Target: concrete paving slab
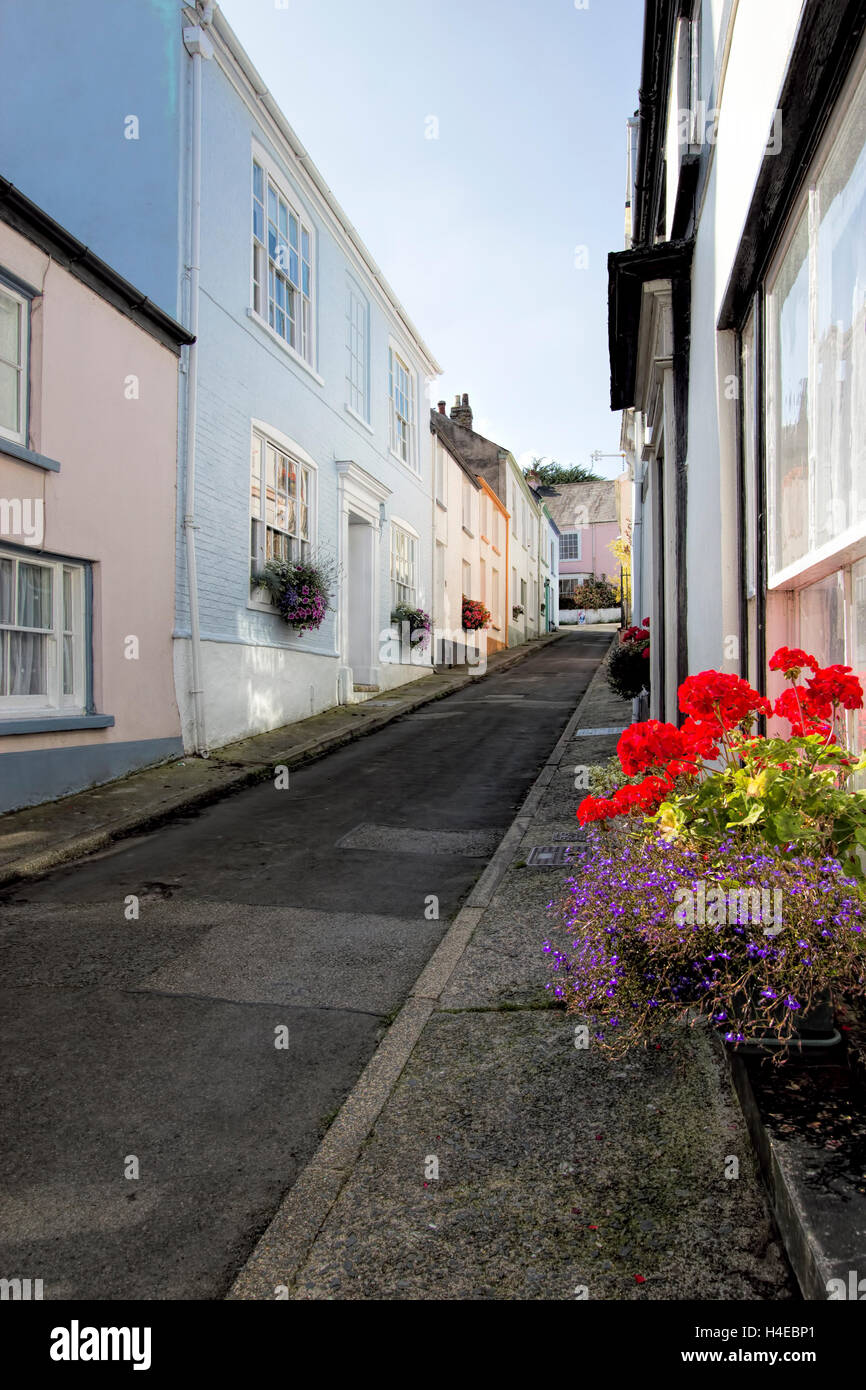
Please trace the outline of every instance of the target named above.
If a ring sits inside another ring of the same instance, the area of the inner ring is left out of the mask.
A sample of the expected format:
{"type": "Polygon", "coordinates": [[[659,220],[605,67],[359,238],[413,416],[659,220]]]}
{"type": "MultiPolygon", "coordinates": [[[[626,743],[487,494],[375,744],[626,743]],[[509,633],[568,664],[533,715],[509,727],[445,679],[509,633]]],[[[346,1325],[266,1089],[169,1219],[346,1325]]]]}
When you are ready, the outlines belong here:
{"type": "Polygon", "coordinates": [[[689,1035],[680,1055],[648,1053],[625,1069],[596,1052],[574,1050],[572,1023],[559,1012],[434,1014],[294,1284],[294,1299],[573,1300],[581,1288],[589,1299],[790,1299],[788,1276],[765,1211],[743,1122],[731,1094],[719,1087],[718,1061],[704,1037],[689,1035]],[[740,1177],[735,1183],[724,1177],[732,1155],[740,1161],[740,1177]]]}
{"type": "Polygon", "coordinates": [[[269,910],[257,907],[234,912],[232,920],[208,931],[194,945],[142,981],[140,988],[162,992],[316,1008],[351,1009],[385,1015],[397,1008],[443,934],[445,922],[358,913],[327,913],[289,907],[269,910]]]}

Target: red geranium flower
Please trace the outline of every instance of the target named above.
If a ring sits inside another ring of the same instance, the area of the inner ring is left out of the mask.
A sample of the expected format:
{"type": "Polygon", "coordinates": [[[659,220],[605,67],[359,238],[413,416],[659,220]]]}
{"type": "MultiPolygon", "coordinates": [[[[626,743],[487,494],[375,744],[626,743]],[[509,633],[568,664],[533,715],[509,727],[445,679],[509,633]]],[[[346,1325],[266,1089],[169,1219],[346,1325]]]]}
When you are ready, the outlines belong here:
{"type": "Polygon", "coordinates": [[[679,704],[683,712],[707,723],[715,733],[730,731],[743,721],[757,713],[769,714],[773,711],[770,703],[741,678],[732,674],[713,671],[706,671],[687,679],[679,688],[679,704]]]}
{"type": "Polygon", "coordinates": [[[850,674],[852,667],[837,664],[824,668],[818,669],[816,673],[807,683],[810,696],[813,701],[827,702],[833,705],[840,704],[845,708],[851,710],[863,708],[863,687],[856,676],[850,674]]]}
{"type": "Polygon", "coordinates": [[[813,656],[798,648],[791,649],[783,646],[778,649],[769,660],[769,670],[782,670],[786,678],[796,681],[799,677],[803,668],[808,667],[814,672],[818,671],[819,663],[813,656]]]}

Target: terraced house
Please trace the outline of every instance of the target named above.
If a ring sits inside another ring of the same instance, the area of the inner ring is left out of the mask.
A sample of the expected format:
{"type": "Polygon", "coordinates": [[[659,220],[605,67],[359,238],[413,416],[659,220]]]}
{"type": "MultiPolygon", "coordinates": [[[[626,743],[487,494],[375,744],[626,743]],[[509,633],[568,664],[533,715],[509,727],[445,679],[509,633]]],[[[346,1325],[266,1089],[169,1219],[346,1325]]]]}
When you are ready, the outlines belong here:
{"type": "Polygon", "coordinates": [[[39,94],[28,78],[26,25],[5,36],[6,72],[0,102],[2,172],[141,288],[142,294],[185,326],[196,341],[183,352],[179,422],[174,671],[185,748],[200,751],[411,680],[425,671],[387,638],[396,602],[429,607],[432,580],[431,453],[425,401],[438,366],[216,6],[167,0],[139,5],[90,4],[86,26],[71,7],[35,0],[30,23],[51,38],[42,52],[39,94]],[[296,560],[323,555],[338,568],[329,611],[319,627],[301,633],[288,625],[255,578],[269,558],[296,560]],[[69,71],[99,77],[78,86],[74,103],[63,99],[69,71]]]}
{"type": "MultiPolygon", "coordinates": [[[[623,440],[634,474],[634,612],[652,615],[651,714],[676,719],[676,689],[687,673],[724,665],[776,696],[781,678],[766,671],[767,656],[782,643],[811,650],[822,664],[840,662],[866,671],[866,3],[855,0],[664,0],[646,5],[639,114],[632,135],[625,249],[610,256],[611,407],[624,410],[623,440]]],[[[858,743],[866,732],[859,712],[858,743]]]]}

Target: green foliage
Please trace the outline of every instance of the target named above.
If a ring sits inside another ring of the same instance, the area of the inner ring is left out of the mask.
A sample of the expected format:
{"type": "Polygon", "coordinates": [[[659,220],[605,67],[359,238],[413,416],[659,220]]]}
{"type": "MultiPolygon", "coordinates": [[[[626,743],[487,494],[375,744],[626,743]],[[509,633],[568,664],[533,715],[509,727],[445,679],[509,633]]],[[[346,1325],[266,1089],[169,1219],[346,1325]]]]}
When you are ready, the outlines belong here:
{"type": "Polygon", "coordinates": [[[864,878],[859,851],[866,849],[866,791],[849,788],[851,774],[866,770],[866,756],[858,762],[844,749],[815,734],[800,737],[761,739],[733,734],[722,747],[726,766],[706,773],[699,780],[681,779],[677,786],[684,788],[666,799],[652,818],[668,838],[683,837],[697,845],[717,844],[734,836],[746,843],[758,842],[801,856],[832,855],[850,876],[864,878]]]}
{"type": "Polygon", "coordinates": [[[573,594],[574,606],[578,608],[593,609],[609,608],[619,606],[620,600],[618,588],[602,577],[593,576],[577,586],[573,594]]]}
{"type": "Polygon", "coordinates": [[[544,462],[539,458],[534,458],[530,467],[524,470],[524,476],[528,476],[533,471],[537,474],[542,485],[552,486],[558,483],[570,483],[601,480],[591,467],[581,465],[563,466],[554,461],[544,462]]]}

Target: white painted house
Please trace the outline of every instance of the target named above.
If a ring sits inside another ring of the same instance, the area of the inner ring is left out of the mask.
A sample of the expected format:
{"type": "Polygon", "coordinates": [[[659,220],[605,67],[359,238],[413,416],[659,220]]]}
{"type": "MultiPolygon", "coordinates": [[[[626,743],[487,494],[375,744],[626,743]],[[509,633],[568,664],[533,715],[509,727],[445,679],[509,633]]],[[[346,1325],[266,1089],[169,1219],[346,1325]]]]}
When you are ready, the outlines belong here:
{"type": "Polygon", "coordinates": [[[676,719],[676,687],[686,674],[713,667],[739,672],[773,696],[780,688],[765,663],[780,643],[805,647],[825,662],[844,662],[863,675],[866,663],[866,3],[853,0],[659,0],[646,6],[640,109],[628,202],[626,249],[610,256],[611,407],[624,410],[623,441],[635,479],[633,529],[634,613],[652,618],[651,714],[676,719]]]}

